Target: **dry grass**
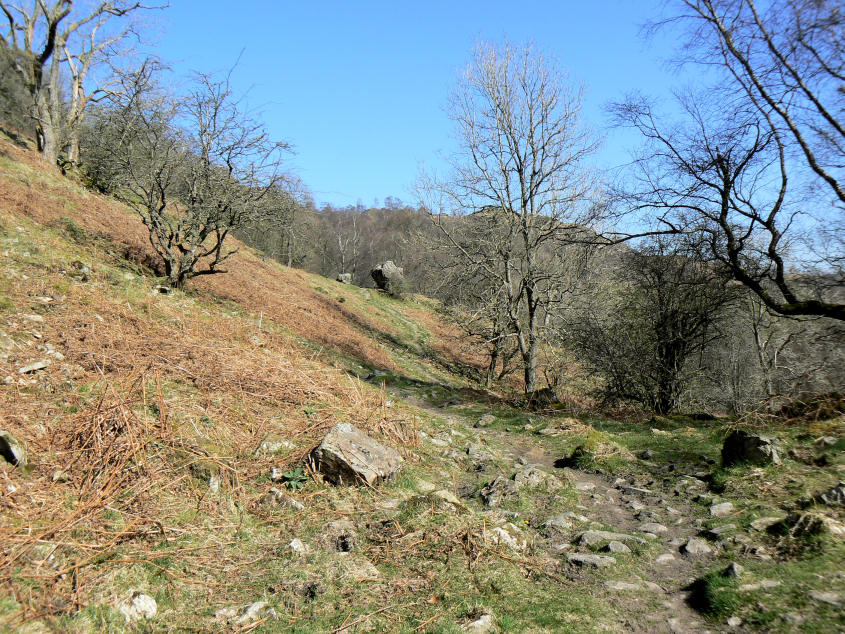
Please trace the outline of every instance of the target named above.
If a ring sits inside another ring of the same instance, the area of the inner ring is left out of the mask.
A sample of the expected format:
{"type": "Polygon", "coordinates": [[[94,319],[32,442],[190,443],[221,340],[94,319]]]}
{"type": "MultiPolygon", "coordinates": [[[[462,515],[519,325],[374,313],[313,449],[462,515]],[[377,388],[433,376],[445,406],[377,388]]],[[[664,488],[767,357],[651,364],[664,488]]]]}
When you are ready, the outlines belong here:
{"type": "Polygon", "coordinates": [[[0,424],[26,445],[31,464],[26,472],[0,465],[0,591],[22,607],[2,627],[15,627],[34,619],[46,620],[109,600],[101,594],[109,571],[140,565],[156,568],[156,553],[164,549],[184,563],[181,572],[162,568],[160,573],[173,583],[207,588],[209,570],[223,579],[246,575],[252,563],[239,551],[220,557],[218,531],[238,531],[232,509],[251,509],[264,491],[258,482],[274,465],[286,468],[300,461],[331,425],[345,419],[401,448],[410,461],[419,442],[415,416],[402,408],[385,408],[385,394],[320,361],[312,346],[287,333],[292,333],[376,367],[392,369],[393,361],[377,341],[391,326],[309,288],[314,277],[265,262],[247,251],[232,258],[231,273],[202,280],[194,294],[154,295],[144,279],[123,280],[125,248],[143,253],[145,235],[139,221],[112,202],[60,181],[28,153],[1,142],[3,152],[19,161],[0,172],[0,224],[16,234],[3,265],[2,300],[12,306],[0,328],[17,343],[11,355],[0,359],[0,376],[11,379],[0,391],[0,424]],[[73,243],[56,231],[43,228],[64,217],[107,240],[73,243]],[[219,473],[225,498],[211,497],[207,484],[197,479],[190,468],[197,463],[212,464],[219,473]],[[255,449],[269,433],[293,442],[295,449],[284,455],[255,455],[255,449]],[[46,356],[46,344],[62,354],[45,369],[25,376],[16,372],[23,364],[46,356]],[[84,260],[94,270],[88,283],[73,281],[65,272],[74,259],[84,260]],[[180,538],[198,533],[212,548],[178,547],[180,538]],[[203,514],[202,528],[177,519],[187,508],[203,514]]]}

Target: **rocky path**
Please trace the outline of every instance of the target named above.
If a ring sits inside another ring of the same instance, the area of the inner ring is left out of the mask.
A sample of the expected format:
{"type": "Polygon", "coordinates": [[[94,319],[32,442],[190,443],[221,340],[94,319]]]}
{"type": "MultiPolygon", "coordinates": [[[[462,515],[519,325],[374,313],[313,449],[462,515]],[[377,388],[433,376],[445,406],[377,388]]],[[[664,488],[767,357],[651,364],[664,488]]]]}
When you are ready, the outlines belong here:
{"type": "MultiPolygon", "coordinates": [[[[632,632],[665,632],[679,634],[721,631],[742,631],[740,627],[715,626],[705,621],[688,603],[690,584],[702,571],[715,564],[715,550],[711,542],[702,537],[701,507],[692,500],[707,489],[705,483],[693,475],[673,474],[671,478],[651,479],[622,478],[559,467],[560,457],[547,452],[541,439],[490,428],[473,428],[478,444],[503,445],[504,455],[518,470],[534,466],[570,480],[580,496],[576,507],[561,515],[558,509],[549,509],[569,531],[539,532],[549,553],[560,558],[568,577],[576,583],[592,583],[595,588],[594,596],[602,596],[613,608],[623,629],[632,632]]],[[[405,393],[396,392],[394,396],[469,430],[474,422],[454,410],[446,411],[405,393]]]]}
{"type": "MultiPolygon", "coordinates": [[[[592,522],[612,527],[613,531],[629,537],[643,535],[662,546],[658,555],[652,558],[646,555],[631,578],[605,581],[602,585],[607,592],[607,600],[618,606],[621,612],[627,613],[626,626],[632,632],[669,632],[677,634],[713,632],[713,626],[704,621],[688,603],[689,592],[685,588],[696,578],[696,569],[712,552],[706,541],[699,538],[694,509],[689,501],[705,483],[692,477],[683,478],[675,491],[662,491],[655,482],[643,483],[623,478],[609,478],[601,474],[565,469],[581,497],[577,511],[592,522]],[[640,615],[630,612],[631,602],[638,603],[637,594],[652,593],[659,600],[656,608],[640,615]]],[[[556,469],[557,456],[547,453],[541,443],[523,442],[509,443],[508,455],[518,463],[537,464],[549,469],[556,469]]],[[[587,548],[577,548],[587,554],[592,552],[587,548]]]]}

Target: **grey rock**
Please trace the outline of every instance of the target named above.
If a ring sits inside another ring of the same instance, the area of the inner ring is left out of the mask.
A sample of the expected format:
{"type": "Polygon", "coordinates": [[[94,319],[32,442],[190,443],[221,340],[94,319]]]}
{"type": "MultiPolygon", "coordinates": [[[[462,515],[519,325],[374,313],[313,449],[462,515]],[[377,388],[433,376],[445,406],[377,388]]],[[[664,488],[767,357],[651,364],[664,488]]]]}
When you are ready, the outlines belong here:
{"type": "Polygon", "coordinates": [[[638,531],[656,534],[668,533],[667,527],[661,524],[654,522],[647,522],[640,524],[638,531]]]}
{"type": "Polygon", "coordinates": [[[655,558],[655,563],[660,564],[667,564],[671,563],[675,561],[675,556],[670,553],[664,553],[655,558]]]}
{"type": "Polygon", "coordinates": [[[567,553],[567,561],[578,566],[582,567],[605,568],[616,564],[615,558],[608,556],[580,553],[567,553]]]}
{"type": "Polygon", "coordinates": [[[835,486],[813,497],[813,501],[819,504],[831,506],[845,506],[845,481],[840,481],[837,486],[835,486]]]}
{"type": "Polygon", "coordinates": [[[272,435],[266,435],[254,452],[254,456],[268,455],[278,453],[284,450],[294,449],[296,445],[291,441],[272,435]]]}
{"type": "Polygon", "coordinates": [[[494,630],[494,623],[492,615],[485,613],[476,619],[461,626],[461,631],[468,632],[475,634],[486,634],[494,630]]]}
{"type": "Polygon", "coordinates": [[[486,427],[490,425],[496,421],[496,417],[490,413],[486,413],[475,423],[474,427],[478,428],[482,428],[486,427]]]}
{"type": "Polygon", "coordinates": [[[710,515],[716,517],[724,517],[729,515],[733,512],[734,508],[733,504],[730,502],[722,502],[724,503],[715,504],[710,507],[710,515]]]}
{"type": "Polygon", "coordinates": [[[777,439],[743,430],[735,430],[725,438],[722,450],[722,464],[728,466],[743,463],[749,463],[758,465],[781,464],[780,449],[777,439]]]}
{"type": "Polygon", "coordinates": [[[748,592],[760,590],[771,589],[781,586],[781,581],[771,580],[762,580],[762,581],[755,583],[739,585],[738,590],[744,592],[748,592]]]}
{"type": "Polygon", "coordinates": [[[499,476],[490,483],[479,491],[480,497],[487,506],[492,507],[500,506],[503,501],[509,497],[517,495],[518,491],[516,483],[512,480],[499,476]]]}
{"type": "Polygon", "coordinates": [[[806,595],[810,598],[816,601],[837,607],[841,607],[845,605],[845,601],[843,601],[843,597],[838,593],[830,591],[811,591],[806,595]]]}
{"type": "Polygon", "coordinates": [[[528,488],[530,489],[544,487],[550,490],[560,489],[563,485],[558,478],[539,469],[533,466],[517,472],[514,477],[514,483],[518,489],[528,488]]]}
{"type": "Polygon", "coordinates": [[[574,487],[578,490],[584,492],[592,491],[595,487],[594,483],[586,481],[578,481],[574,483],[574,487]]]}
{"type": "Polygon", "coordinates": [[[50,359],[42,359],[23,366],[18,369],[17,372],[22,375],[34,373],[47,368],[51,363],[50,359]]]}
{"type": "Polygon", "coordinates": [[[751,528],[758,531],[765,531],[770,527],[784,520],[784,516],[769,516],[756,519],[750,522],[751,528]]]}
{"type": "Polygon", "coordinates": [[[86,265],[80,261],[76,260],[71,263],[69,275],[71,278],[81,282],[88,282],[91,274],[91,269],[86,265]]]}
{"type": "Polygon", "coordinates": [[[740,617],[733,616],[727,619],[726,623],[729,627],[736,628],[741,626],[743,622],[740,617]]]}
{"type": "Polygon", "coordinates": [[[337,281],[344,284],[351,285],[352,283],[352,273],[339,273],[336,278],[336,282],[337,281]]]}
{"type": "Polygon", "coordinates": [[[270,507],[275,506],[292,508],[296,510],[300,510],[304,509],[304,505],[300,502],[287,494],[284,490],[276,487],[271,487],[268,492],[261,497],[258,504],[263,507],[270,507]]]}
{"type": "Polygon", "coordinates": [[[123,615],[127,623],[154,618],[157,613],[157,604],[154,598],[137,590],[133,590],[128,596],[118,603],[117,608],[119,612],[123,615]]]}
{"type": "Polygon", "coordinates": [[[298,538],[294,538],[288,545],[292,553],[299,557],[302,557],[308,554],[311,550],[309,546],[304,542],[298,538]]]}
{"type": "Polygon", "coordinates": [[[372,487],[385,480],[391,479],[401,467],[402,459],[397,450],[384,446],[346,421],[337,425],[325,436],[318,447],[311,452],[310,457],[316,471],[322,474],[326,480],[334,484],[349,485],[364,482],[372,487]]]}
{"type": "Polygon", "coordinates": [[[23,466],[27,464],[27,460],[26,453],[22,444],[10,433],[4,430],[0,430],[0,456],[14,466],[23,466]]]}
{"type": "Polygon", "coordinates": [[[602,550],[606,552],[617,554],[621,554],[630,553],[631,549],[623,543],[619,541],[613,540],[608,543],[602,550]]]}
{"type": "Polygon", "coordinates": [[[722,576],[729,577],[733,577],[737,578],[743,575],[746,569],[741,565],[735,562],[731,562],[722,572],[722,576]]]}
{"type": "Polygon", "coordinates": [[[705,532],[705,536],[713,540],[717,540],[732,532],[737,529],[735,524],[726,524],[720,526],[709,529],[705,532]]]}
{"type": "Polygon", "coordinates": [[[215,614],[216,619],[229,625],[240,626],[246,626],[263,619],[274,620],[279,619],[276,611],[265,601],[258,601],[240,608],[220,608],[215,614]]]}
{"type": "Polygon", "coordinates": [[[626,542],[638,544],[647,544],[646,540],[640,537],[621,533],[599,530],[588,530],[578,535],[577,539],[580,544],[590,546],[598,544],[604,541],[611,541],[626,542]]]}
{"type": "Polygon", "coordinates": [[[703,540],[692,536],[682,548],[683,552],[692,555],[703,555],[711,553],[712,551],[711,547],[703,540]]]}
{"type": "Polygon", "coordinates": [[[567,532],[572,528],[572,524],[569,518],[565,517],[562,513],[549,518],[543,523],[543,527],[561,532],[567,532]]]}

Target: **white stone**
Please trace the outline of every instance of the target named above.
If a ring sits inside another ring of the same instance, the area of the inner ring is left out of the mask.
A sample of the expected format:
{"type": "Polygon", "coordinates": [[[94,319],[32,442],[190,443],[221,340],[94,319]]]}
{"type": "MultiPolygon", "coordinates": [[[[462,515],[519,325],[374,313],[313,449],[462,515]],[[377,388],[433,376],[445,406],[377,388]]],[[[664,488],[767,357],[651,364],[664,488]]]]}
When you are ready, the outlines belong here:
{"type": "Polygon", "coordinates": [[[128,597],[121,601],[117,606],[118,611],[123,615],[127,623],[129,623],[143,619],[150,619],[156,616],[157,612],[157,604],[153,597],[136,590],[130,593],[128,597]]]}

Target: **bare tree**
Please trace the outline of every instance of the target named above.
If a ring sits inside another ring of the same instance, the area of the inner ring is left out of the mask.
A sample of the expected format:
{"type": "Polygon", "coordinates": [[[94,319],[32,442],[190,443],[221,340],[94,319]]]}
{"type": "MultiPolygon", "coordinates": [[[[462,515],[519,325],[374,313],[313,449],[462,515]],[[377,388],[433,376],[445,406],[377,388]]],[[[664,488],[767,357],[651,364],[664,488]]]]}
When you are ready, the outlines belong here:
{"type": "Polygon", "coordinates": [[[680,97],[688,123],[675,127],[663,123],[644,99],[631,99],[616,108],[621,120],[639,130],[646,140],[646,151],[637,159],[638,179],[629,199],[658,220],[654,232],[688,234],[707,246],[711,257],[722,264],[729,274],[752,290],[769,309],[786,316],[810,315],[845,320],[845,307],[837,291],[845,282],[843,242],[845,199],[845,122],[842,118],[845,100],[845,12],[837,0],[775,0],[762,7],[753,0],[677,0],[684,13],[667,22],[687,24],[690,33],[685,59],[721,70],[722,83],[707,95],[697,94],[680,97]]]}
{"type": "Polygon", "coordinates": [[[185,97],[177,99],[161,89],[156,90],[150,73],[144,69],[135,78],[135,87],[120,92],[132,97],[109,112],[108,133],[103,135],[114,143],[109,152],[113,159],[116,178],[115,195],[138,212],[149,233],[150,244],[162,260],[170,285],[179,288],[191,277],[226,272],[220,266],[236,251],[224,249],[224,242],[231,231],[272,215],[277,209],[279,187],[286,181],[282,165],[288,145],[271,140],[263,127],[233,94],[228,77],[221,80],[202,74],[197,75],[195,85],[185,97]]]}
{"type": "Polygon", "coordinates": [[[6,19],[7,26],[0,40],[4,53],[12,59],[16,72],[22,80],[32,101],[32,112],[38,149],[50,163],[55,163],[62,147],[68,143],[70,133],[73,161],[77,159],[78,143],[73,141],[86,104],[100,92],[96,89],[86,91],[85,82],[91,68],[107,48],[127,35],[128,30],[113,32],[99,40],[100,34],[107,31],[106,24],[117,18],[123,18],[138,9],[149,8],[136,1],[113,1],[99,2],[80,11],[74,10],[74,0],[34,0],[27,6],[5,0],[0,0],[0,7],[6,19]],[[70,72],[70,101],[66,104],[62,93],[66,87],[62,85],[63,67],[70,72]]]}
{"type": "Polygon", "coordinates": [[[581,91],[568,86],[564,75],[531,45],[517,48],[507,43],[501,46],[480,43],[449,103],[449,114],[456,127],[460,149],[450,158],[451,174],[443,180],[434,175],[422,177],[419,188],[425,205],[465,265],[483,273],[504,303],[509,328],[517,342],[523,367],[525,393],[531,395],[537,390],[538,355],[550,314],[564,301],[585,258],[585,252],[565,254],[560,247],[585,224],[593,208],[588,204],[592,183],[583,163],[596,145],[580,121],[581,91]],[[467,243],[452,232],[454,214],[477,214],[477,221],[496,227],[486,237],[487,243],[467,243]]]}

